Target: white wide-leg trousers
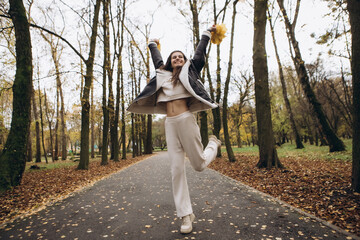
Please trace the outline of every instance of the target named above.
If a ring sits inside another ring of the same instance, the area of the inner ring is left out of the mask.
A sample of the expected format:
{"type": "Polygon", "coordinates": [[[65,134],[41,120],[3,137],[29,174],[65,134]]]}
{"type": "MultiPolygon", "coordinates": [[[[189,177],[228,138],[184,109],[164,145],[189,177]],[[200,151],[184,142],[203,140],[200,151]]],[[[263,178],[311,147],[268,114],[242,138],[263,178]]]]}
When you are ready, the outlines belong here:
{"type": "Polygon", "coordinates": [[[185,112],[174,117],[166,117],[165,124],[165,130],[168,152],[171,163],[172,184],[174,200],[178,217],[182,217],[190,214],[193,212],[190,199],[185,170],[185,152],[192,166],[196,171],[202,171],[207,167],[210,162],[216,158],[218,146],[215,141],[210,141],[204,151],[202,146],[199,127],[196,122],[195,116],[189,112],[185,112]]]}

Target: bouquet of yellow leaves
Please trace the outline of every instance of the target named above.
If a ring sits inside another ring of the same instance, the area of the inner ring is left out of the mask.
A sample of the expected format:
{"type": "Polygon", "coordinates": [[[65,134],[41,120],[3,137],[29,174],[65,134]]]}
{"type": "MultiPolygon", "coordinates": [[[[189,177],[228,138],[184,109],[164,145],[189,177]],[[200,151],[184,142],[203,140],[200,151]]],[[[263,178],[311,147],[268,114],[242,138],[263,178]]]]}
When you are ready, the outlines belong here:
{"type": "Polygon", "coordinates": [[[211,32],[211,43],[219,45],[225,37],[226,31],[227,33],[227,29],[225,25],[226,24],[218,24],[214,26],[216,26],[216,30],[215,32],[211,32]]]}

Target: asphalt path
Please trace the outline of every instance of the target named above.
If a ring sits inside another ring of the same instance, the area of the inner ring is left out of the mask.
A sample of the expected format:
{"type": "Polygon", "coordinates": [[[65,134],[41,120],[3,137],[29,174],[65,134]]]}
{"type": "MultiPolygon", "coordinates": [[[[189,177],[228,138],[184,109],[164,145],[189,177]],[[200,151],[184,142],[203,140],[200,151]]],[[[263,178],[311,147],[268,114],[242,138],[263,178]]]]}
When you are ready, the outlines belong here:
{"type": "Polygon", "coordinates": [[[351,237],[343,231],[333,226],[289,206],[280,201],[209,169],[199,172],[194,171],[188,162],[186,168],[190,193],[196,218],[193,224],[193,233],[183,236],[179,231],[181,221],[176,216],[175,208],[172,196],[169,158],[167,152],[158,154],[118,172],[96,183],[92,186],[77,192],[67,198],[55,203],[32,215],[20,218],[0,229],[0,239],[77,239],[81,240],[104,239],[224,239],[317,239],[357,239],[351,237]]]}

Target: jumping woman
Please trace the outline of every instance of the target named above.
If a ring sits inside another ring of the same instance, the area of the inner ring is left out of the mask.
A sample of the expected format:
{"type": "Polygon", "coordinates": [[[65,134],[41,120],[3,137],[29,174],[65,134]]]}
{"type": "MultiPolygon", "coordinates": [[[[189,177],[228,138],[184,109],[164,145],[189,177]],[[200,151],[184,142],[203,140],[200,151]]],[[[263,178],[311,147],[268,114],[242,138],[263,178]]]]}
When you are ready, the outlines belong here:
{"type": "Polygon", "coordinates": [[[195,216],[192,209],[185,171],[185,153],[189,160],[192,167],[197,171],[203,171],[216,157],[218,148],[222,143],[214,136],[210,136],[208,144],[204,150],[201,140],[200,131],[193,113],[218,107],[218,105],[210,98],[203,85],[200,79],[200,73],[205,64],[206,48],[211,37],[211,32],[215,32],[217,27],[213,26],[203,33],[200,41],[195,51],[193,59],[188,60],[182,52],[177,50],[172,52],[164,65],[160,52],[157,47],[159,40],[155,39],[151,40],[148,45],[156,71],[156,76],[150,80],[143,90],[129,106],[128,111],[136,113],[151,114],[166,114],[165,126],[165,130],[168,153],[171,163],[172,185],[174,200],[178,217],[182,219],[182,224],[180,230],[182,234],[190,233],[195,216]]]}

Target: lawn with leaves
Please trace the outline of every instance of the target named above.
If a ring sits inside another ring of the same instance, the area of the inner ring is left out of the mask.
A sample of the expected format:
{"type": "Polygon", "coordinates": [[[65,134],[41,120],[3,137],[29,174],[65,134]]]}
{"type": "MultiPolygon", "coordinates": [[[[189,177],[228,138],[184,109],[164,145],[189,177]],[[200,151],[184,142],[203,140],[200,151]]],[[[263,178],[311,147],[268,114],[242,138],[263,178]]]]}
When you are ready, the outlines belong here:
{"type": "Polygon", "coordinates": [[[104,166],[100,165],[100,157],[91,160],[89,166],[89,170],[76,170],[78,163],[72,160],[58,161],[46,163],[37,163],[41,170],[31,170],[28,168],[35,163],[27,163],[26,170],[23,175],[21,185],[17,186],[10,190],[0,194],[0,224],[10,220],[20,215],[31,212],[32,210],[37,209],[47,204],[58,200],[77,190],[93,184],[97,181],[109,175],[150,156],[148,155],[132,158],[129,155],[127,160],[121,160],[118,162],[109,161],[109,164],[104,166]]]}
{"type": "Polygon", "coordinates": [[[328,153],[328,147],[319,147],[306,145],[305,149],[297,149],[292,145],[286,145],[278,149],[278,153],[281,162],[285,167],[285,169],[260,169],[255,166],[259,159],[258,154],[253,147],[246,149],[235,149],[237,161],[233,163],[229,162],[226,157],[226,153],[224,153],[222,158],[217,158],[209,167],[258,190],[266,193],[329,222],[347,231],[360,235],[360,194],[354,193],[351,189],[351,174],[352,170],[351,155],[351,147],[347,145],[347,151],[338,153],[328,153]]]}

